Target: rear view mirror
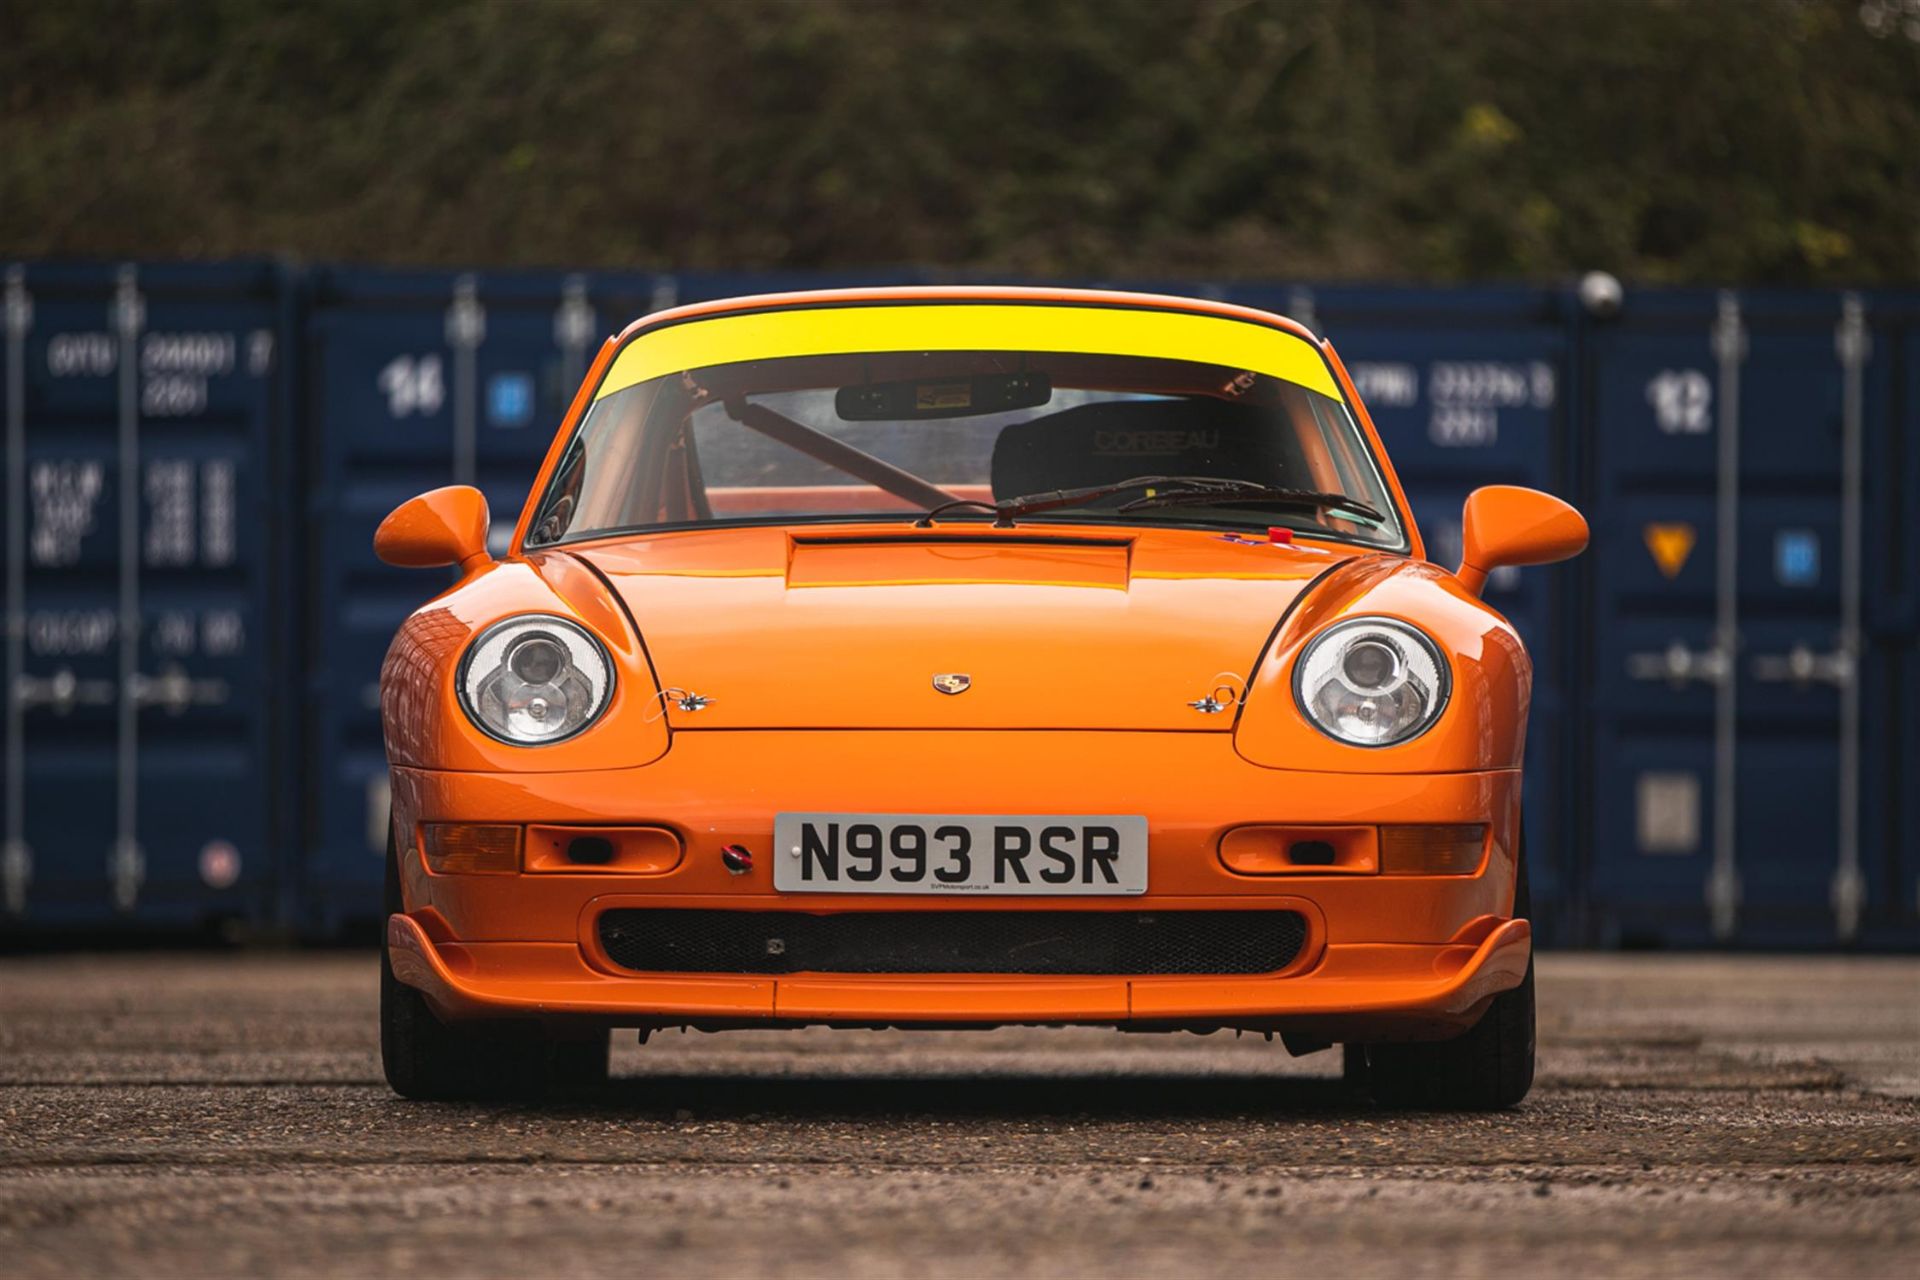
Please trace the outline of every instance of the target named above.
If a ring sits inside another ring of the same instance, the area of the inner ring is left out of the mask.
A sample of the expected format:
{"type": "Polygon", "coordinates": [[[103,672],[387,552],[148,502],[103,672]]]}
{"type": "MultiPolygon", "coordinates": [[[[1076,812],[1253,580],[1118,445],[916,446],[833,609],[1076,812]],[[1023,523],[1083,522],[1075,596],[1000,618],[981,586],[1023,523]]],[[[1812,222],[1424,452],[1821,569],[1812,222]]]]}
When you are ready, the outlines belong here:
{"type": "Polygon", "coordinates": [[[842,387],[836,392],[835,405],[838,416],[844,421],[903,421],[985,415],[1047,405],[1052,395],[1051,381],[1046,373],[1030,371],[1021,373],[929,378],[893,383],[871,383],[842,387]]]}
{"type": "Polygon", "coordinates": [[[474,487],[457,485],[440,488],[412,498],[387,515],[374,534],[374,550],[384,563],[402,567],[433,567],[455,564],[468,573],[492,561],[485,546],[491,518],[486,497],[474,487]]]}
{"type": "Polygon", "coordinates": [[[1462,561],[1456,576],[1469,591],[1479,595],[1491,570],[1508,565],[1535,565],[1557,562],[1575,556],[1588,545],[1588,525],[1572,506],[1548,493],[1516,486],[1496,485],[1478,488],[1466,499],[1462,521],[1462,561]]]}

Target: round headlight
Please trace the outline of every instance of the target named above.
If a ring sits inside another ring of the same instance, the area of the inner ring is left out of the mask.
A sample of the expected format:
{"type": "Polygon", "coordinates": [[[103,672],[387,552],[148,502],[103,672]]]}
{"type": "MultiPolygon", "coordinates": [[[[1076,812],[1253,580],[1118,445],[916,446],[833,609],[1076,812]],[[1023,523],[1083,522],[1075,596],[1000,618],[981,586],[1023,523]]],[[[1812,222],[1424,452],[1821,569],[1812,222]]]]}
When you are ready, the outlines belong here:
{"type": "Polygon", "coordinates": [[[1341,742],[1362,747],[1383,747],[1405,742],[1426,730],[1438,718],[1449,693],[1449,668],[1434,642],[1412,626],[1392,619],[1367,617],[1347,620],[1327,629],[1307,646],[1296,664],[1295,693],[1301,712],[1322,731],[1341,742]]]}
{"type": "Polygon", "coordinates": [[[588,727],[605,709],[613,686],[612,666],[600,644],[579,625],[551,615],[521,615],[490,626],[470,647],[457,676],[462,707],[477,726],[492,737],[517,745],[541,745],[566,739],[588,727]]]}

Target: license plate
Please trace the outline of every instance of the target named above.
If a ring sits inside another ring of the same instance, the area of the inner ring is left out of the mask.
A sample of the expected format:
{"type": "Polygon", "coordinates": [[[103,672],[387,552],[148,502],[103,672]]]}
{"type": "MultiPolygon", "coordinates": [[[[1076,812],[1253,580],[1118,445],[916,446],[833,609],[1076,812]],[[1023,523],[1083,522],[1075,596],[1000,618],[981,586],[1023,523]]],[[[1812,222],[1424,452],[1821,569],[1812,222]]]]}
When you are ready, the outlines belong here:
{"type": "Polygon", "coordinates": [[[899,814],[796,813],[776,815],[774,885],[781,892],[1000,895],[1120,895],[1144,893],[1147,887],[1147,823],[1143,816],[1021,815],[998,816],[899,814]]]}

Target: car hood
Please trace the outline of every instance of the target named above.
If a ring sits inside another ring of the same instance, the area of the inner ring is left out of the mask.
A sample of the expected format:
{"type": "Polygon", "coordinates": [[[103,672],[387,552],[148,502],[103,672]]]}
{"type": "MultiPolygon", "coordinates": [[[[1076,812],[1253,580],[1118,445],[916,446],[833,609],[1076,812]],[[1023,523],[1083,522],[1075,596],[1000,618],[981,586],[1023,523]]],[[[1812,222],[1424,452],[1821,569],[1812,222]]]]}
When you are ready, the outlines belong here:
{"type": "Polygon", "coordinates": [[[880,531],[855,526],[817,529],[740,528],[653,535],[570,550],[605,578],[633,615],[666,698],[665,713],[675,729],[795,728],[1231,730],[1234,715],[1197,712],[1190,704],[1224,682],[1241,689],[1282,616],[1314,579],[1350,557],[1348,553],[1196,531],[1081,528],[880,531]],[[964,676],[965,690],[947,694],[935,686],[937,676],[964,676]],[[681,706],[682,693],[707,700],[697,712],[681,706]]]}

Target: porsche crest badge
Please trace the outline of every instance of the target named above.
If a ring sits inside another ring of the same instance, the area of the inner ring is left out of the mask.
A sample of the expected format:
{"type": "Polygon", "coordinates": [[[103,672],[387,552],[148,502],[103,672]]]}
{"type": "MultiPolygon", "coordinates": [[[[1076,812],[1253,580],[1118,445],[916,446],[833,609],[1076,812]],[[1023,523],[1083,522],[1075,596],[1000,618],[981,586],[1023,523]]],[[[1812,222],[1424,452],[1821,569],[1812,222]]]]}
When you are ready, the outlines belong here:
{"type": "Polygon", "coordinates": [[[943,694],[957,695],[969,689],[971,684],[971,677],[963,673],[943,673],[932,676],[933,686],[943,694]]]}

